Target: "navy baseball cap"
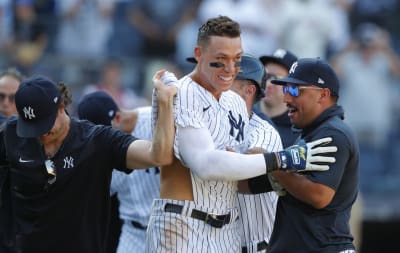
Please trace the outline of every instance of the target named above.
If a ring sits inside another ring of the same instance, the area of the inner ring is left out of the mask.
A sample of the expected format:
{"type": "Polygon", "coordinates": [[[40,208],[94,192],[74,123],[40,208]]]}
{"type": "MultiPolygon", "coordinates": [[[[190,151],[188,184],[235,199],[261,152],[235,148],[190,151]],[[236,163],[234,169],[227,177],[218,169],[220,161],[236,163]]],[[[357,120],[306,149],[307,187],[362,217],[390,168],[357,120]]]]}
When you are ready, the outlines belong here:
{"type": "Polygon", "coordinates": [[[287,85],[288,83],[292,84],[303,85],[314,85],[323,88],[328,88],[333,96],[339,96],[339,81],[337,76],[335,72],[331,66],[325,61],[320,58],[302,58],[295,62],[290,68],[288,77],[280,79],[272,79],[271,82],[278,85],[287,85]]]}
{"type": "Polygon", "coordinates": [[[265,74],[265,69],[263,65],[260,60],[252,56],[248,55],[244,55],[241,57],[240,68],[240,69],[236,77],[236,79],[243,80],[250,80],[256,83],[263,92],[265,89],[265,82],[263,82],[263,78],[265,74]]]}
{"type": "Polygon", "coordinates": [[[261,62],[265,65],[270,62],[273,62],[282,65],[288,70],[289,70],[292,65],[296,60],[297,62],[297,56],[296,56],[291,52],[287,50],[283,49],[279,48],[281,49],[278,49],[271,55],[262,56],[259,58],[261,62]]]}
{"type": "Polygon", "coordinates": [[[83,97],[78,105],[78,117],[81,119],[85,119],[90,121],[95,124],[100,124],[110,126],[111,122],[114,118],[116,113],[119,109],[113,98],[107,93],[103,91],[97,91],[87,94],[83,97]]]}
{"type": "Polygon", "coordinates": [[[30,138],[37,137],[50,131],[54,124],[56,119],[61,98],[61,93],[57,84],[46,77],[38,76],[36,77],[28,78],[21,83],[15,95],[15,102],[19,117],[17,121],[17,135],[21,137],[30,138]]]}

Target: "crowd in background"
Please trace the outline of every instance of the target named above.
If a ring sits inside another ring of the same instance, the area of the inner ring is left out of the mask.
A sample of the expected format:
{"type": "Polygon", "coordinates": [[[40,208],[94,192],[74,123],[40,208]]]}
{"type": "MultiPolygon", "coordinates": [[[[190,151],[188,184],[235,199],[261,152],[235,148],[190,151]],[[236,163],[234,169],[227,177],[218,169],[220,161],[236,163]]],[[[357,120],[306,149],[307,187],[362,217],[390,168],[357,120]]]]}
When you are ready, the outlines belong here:
{"type": "Polygon", "coordinates": [[[377,216],[384,215],[400,217],[399,208],[377,205],[375,201],[379,200],[400,206],[396,197],[400,191],[400,113],[400,27],[400,0],[394,0],[179,0],[157,1],[153,0],[0,0],[0,69],[15,67],[25,75],[44,74],[69,85],[73,92],[74,102],[70,109],[72,116],[82,95],[94,90],[107,90],[123,109],[150,104],[151,90],[150,78],[156,69],[165,68],[181,76],[194,66],[185,60],[193,54],[192,49],[196,43],[197,27],[210,17],[225,14],[241,24],[244,51],[255,56],[270,54],[278,47],[287,48],[300,57],[321,57],[330,61],[339,75],[342,86],[339,103],[344,106],[346,119],[358,135],[361,152],[361,191],[365,199],[367,216],[377,216]]]}

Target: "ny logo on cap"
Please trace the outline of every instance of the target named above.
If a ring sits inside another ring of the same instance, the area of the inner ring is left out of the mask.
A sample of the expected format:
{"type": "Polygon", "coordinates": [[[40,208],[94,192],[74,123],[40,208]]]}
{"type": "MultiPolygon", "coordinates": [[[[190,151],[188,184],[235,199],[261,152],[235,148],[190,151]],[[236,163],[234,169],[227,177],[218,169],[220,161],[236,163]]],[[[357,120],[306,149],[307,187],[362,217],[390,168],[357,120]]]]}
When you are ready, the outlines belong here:
{"type": "Polygon", "coordinates": [[[297,68],[298,64],[297,60],[295,63],[293,63],[289,71],[289,74],[293,74],[294,73],[296,68],[297,68]]]}
{"type": "Polygon", "coordinates": [[[317,80],[318,84],[323,84],[326,82],[320,78],[318,78],[318,82],[317,80]]]}
{"type": "Polygon", "coordinates": [[[36,118],[36,117],[33,111],[33,110],[34,109],[29,106],[28,108],[26,107],[23,108],[24,116],[27,120],[28,119],[36,118]]]}
{"type": "Polygon", "coordinates": [[[284,58],[285,54],[286,56],[287,51],[283,49],[278,49],[274,52],[273,56],[280,58],[284,58]]]}

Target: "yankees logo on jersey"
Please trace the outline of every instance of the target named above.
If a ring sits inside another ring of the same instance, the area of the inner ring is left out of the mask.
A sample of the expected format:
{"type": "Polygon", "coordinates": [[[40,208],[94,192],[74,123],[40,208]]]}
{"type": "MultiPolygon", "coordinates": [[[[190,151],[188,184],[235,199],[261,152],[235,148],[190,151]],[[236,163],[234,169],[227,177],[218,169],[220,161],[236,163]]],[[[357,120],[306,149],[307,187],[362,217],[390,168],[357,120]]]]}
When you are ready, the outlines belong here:
{"type": "MultiPolygon", "coordinates": [[[[164,252],[163,249],[171,249],[181,252],[237,252],[240,248],[240,239],[237,227],[238,212],[237,207],[237,181],[204,180],[190,170],[193,195],[193,201],[184,201],[168,199],[154,200],[153,208],[147,235],[147,252],[164,252]],[[213,213],[224,218],[222,228],[211,222],[192,217],[193,209],[197,213],[213,213]],[[209,237],[213,233],[213,240],[219,243],[211,243],[209,237]],[[166,206],[171,206],[171,210],[165,211],[166,206]],[[163,233],[159,231],[168,231],[163,233]]],[[[226,150],[226,146],[234,146],[244,142],[246,130],[248,126],[248,114],[243,98],[231,91],[223,92],[218,101],[212,94],[192,80],[189,76],[184,76],[179,82],[179,87],[175,110],[175,122],[178,127],[207,128],[217,150],[226,150]]],[[[174,145],[175,156],[180,160],[179,141],[176,137],[174,145]]]]}

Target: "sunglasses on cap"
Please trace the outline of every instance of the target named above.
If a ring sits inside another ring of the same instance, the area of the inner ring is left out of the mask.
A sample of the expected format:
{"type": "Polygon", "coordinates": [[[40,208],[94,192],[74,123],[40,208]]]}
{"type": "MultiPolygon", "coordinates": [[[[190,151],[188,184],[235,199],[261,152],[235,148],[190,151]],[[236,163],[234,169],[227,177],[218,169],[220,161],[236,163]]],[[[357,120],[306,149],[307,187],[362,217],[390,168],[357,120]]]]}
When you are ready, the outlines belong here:
{"type": "Polygon", "coordinates": [[[0,93],[0,102],[6,101],[5,100],[7,97],[10,103],[14,103],[15,101],[15,94],[10,94],[8,95],[4,93],[0,93]]]}
{"type": "Polygon", "coordinates": [[[56,169],[54,163],[54,162],[49,159],[48,159],[46,160],[45,161],[45,165],[48,177],[47,184],[46,182],[45,189],[48,190],[48,188],[56,182],[56,169]]]}
{"type": "Polygon", "coordinates": [[[291,96],[295,97],[298,97],[300,93],[300,90],[306,89],[315,90],[320,90],[324,89],[319,87],[301,86],[289,86],[287,85],[282,87],[284,95],[286,95],[288,92],[291,96]]]}

